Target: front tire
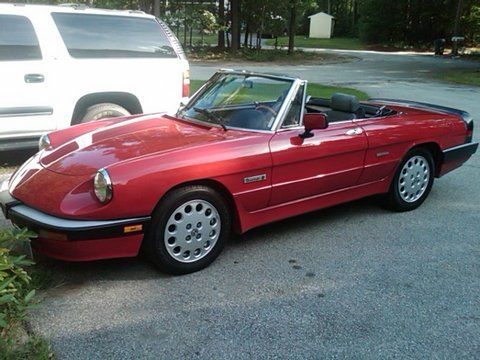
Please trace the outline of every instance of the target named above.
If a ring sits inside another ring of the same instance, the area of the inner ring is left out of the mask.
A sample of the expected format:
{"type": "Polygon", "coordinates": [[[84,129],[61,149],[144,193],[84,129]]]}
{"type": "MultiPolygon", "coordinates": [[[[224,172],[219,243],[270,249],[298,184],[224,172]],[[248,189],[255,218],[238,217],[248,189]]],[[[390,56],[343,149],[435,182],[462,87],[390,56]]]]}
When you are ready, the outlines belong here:
{"type": "Polygon", "coordinates": [[[387,196],[387,205],[392,209],[400,212],[413,210],[419,207],[426,199],[433,185],[435,170],[435,164],[432,155],[428,150],[421,148],[416,148],[409,151],[402,162],[400,164],[390,187],[390,190],[387,196]]]}
{"type": "Polygon", "coordinates": [[[160,270],[172,274],[186,274],[201,270],[206,267],[215,260],[223,249],[231,231],[231,218],[229,210],[223,198],[214,190],[205,186],[196,185],[176,189],[167,194],[158,208],[154,212],[150,228],[145,238],[144,250],[146,254],[160,270]]]}

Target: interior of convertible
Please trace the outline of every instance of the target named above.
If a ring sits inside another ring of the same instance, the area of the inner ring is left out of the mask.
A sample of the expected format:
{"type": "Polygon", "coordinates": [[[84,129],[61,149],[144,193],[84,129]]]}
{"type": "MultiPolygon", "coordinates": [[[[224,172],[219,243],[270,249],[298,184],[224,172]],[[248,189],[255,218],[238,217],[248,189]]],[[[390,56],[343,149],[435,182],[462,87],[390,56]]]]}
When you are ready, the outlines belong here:
{"type": "MultiPolygon", "coordinates": [[[[254,130],[271,130],[273,126],[278,113],[286,100],[293,84],[292,80],[241,74],[223,74],[216,79],[210,80],[210,84],[188,104],[186,109],[180,113],[190,118],[204,121],[215,122],[224,126],[254,130]]],[[[395,114],[395,111],[382,106],[360,103],[357,96],[339,93],[333,94],[331,98],[317,98],[306,95],[304,103],[304,84],[298,87],[295,97],[292,100],[281,127],[299,127],[302,123],[301,115],[303,105],[305,106],[304,113],[320,113],[325,115],[329,123],[359,119],[389,116],[395,114]]]]}
{"type": "Polygon", "coordinates": [[[387,108],[369,104],[360,103],[356,96],[340,93],[334,93],[330,99],[320,98],[315,98],[311,97],[306,100],[306,113],[322,113],[326,115],[329,122],[334,122],[357,119],[361,119],[392,115],[396,112],[395,111],[387,108]]]}

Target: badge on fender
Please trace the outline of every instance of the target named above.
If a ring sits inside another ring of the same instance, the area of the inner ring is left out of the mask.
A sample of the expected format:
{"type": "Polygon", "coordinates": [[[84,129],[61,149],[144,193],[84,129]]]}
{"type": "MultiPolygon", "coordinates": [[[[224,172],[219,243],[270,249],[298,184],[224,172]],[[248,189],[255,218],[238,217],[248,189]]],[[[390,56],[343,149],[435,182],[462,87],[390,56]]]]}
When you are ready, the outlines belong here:
{"type": "Polygon", "coordinates": [[[253,182],[263,181],[266,180],[266,174],[259,174],[261,175],[257,175],[249,177],[244,178],[243,182],[246,184],[253,182]]]}

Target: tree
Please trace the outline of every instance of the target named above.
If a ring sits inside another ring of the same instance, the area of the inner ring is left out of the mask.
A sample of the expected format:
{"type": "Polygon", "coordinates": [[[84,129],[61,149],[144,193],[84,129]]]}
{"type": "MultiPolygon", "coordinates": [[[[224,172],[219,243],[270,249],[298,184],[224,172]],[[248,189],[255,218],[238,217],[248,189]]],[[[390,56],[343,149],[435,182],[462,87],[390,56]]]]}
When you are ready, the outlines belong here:
{"type": "Polygon", "coordinates": [[[297,5],[295,0],[290,1],[289,25],[289,29],[288,33],[289,37],[288,44],[288,53],[291,54],[294,52],[294,46],[296,30],[297,5]]]}
{"type": "Polygon", "coordinates": [[[219,25],[218,38],[218,48],[222,50],[225,48],[225,33],[224,29],[225,25],[225,1],[223,0],[219,0],[218,9],[218,21],[219,25]]]}
{"type": "Polygon", "coordinates": [[[230,51],[233,55],[236,53],[240,46],[240,0],[230,0],[231,12],[231,32],[230,30],[231,36],[231,46],[230,51]]]}
{"type": "Polygon", "coordinates": [[[201,41],[203,45],[203,37],[205,33],[209,34],[217,30],[218,29],[218,25],[217,20],[214,14],[208,10],[204,10],[199,13],[197,18],[197,22],[200,28],[201,36],[201,41]]]}
{"type": "Polygon", "coordinates": [[[284,18],[278,15],[276,16],[269,16],[271,17],[266,19],[265,31],[275,37],[275,48],[279,47],[278,46],[278,37],[283,35],[284,30],[286,26],[286,23],[284,18]]]}

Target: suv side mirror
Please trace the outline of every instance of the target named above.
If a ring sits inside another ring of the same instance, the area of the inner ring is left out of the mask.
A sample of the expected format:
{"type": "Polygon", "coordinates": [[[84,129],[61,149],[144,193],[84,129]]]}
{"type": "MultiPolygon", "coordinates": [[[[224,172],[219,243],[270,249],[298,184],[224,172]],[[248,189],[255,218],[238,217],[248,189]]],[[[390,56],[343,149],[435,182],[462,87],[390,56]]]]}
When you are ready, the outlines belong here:
{"type": "Polygon", "coordinates": [[[328,127],[328,120],[326,116],[326,115],[318,113],[313,113],[309,114],[305,114],[303,120],[305,131],[305,132],[299,135],[302,138],[308,138],[313,137],[312,129],[313,130],[320,129],[324,129],[328,127]]]}

